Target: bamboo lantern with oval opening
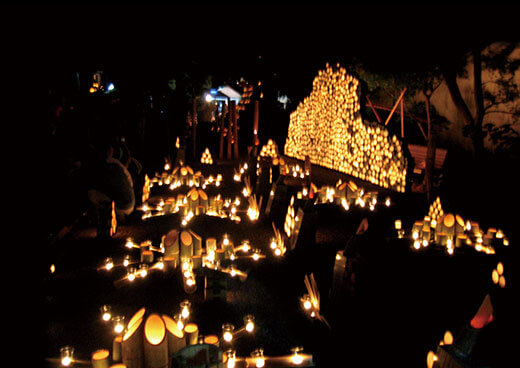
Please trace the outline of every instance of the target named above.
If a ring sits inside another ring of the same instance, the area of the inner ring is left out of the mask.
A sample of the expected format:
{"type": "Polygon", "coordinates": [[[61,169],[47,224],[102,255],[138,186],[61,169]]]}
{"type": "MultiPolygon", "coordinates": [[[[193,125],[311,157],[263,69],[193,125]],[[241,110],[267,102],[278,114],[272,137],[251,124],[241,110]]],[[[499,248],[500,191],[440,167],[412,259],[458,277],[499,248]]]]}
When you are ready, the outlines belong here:
{"type": "Polygon", "coordinates": [[[150,314],[146,320],[144,327],[144,362],[146,368],[164,368],[168,366],[168,347],[165,324],[162,318],[156,314],[150,314]]]}
{"type": "Polygon", "coordinates": [[[92,367],[93,368],[109,368],[110,362],[110,354],[109,350],[105,349],[101,349],[92,353],[91,359],[92,367]]]}
{"type": "Polygon", "coordinates": [[[112,350],[112,361],[115,362],[120,362],[122,358],[121,353],[121,347],[123,336],[116,336],[113,341],[112,350]]]}
{"type": "Polygon", "coordinates": [[[185,335],[186,339],[186,345],[194,345],[198,343],[198,336],[199,332],[197,324],[193,323],[189,323],[185,325],[184,330],[185,335]]]}
{"type": "Polygon", "coordinates": [[[200,256],[202,253],[202,240],[200,235],[196,234],[193,230],[189,230],[190,235],[192,236],[193,244],[193,255],[195,255],[200,256]]]}
{"type": "Polygon", "coordinates": [[[198,189],[199,199],[199,206],[201,206],[201,211],[202,213],[206,213],[208,210],[208,195],[202,189],[198,189]]]}
{"type": "Polygon", "coordinates": [[[164,259],[167,265],[171,265],[172,267],[176,267],[178,263],[179,259],[179,234],[178,230],[174,229],[166,234],[163,241],[164,251],[164,259]]]}
{"type": "Polygon", "coordinates": [[[182,231],[180,234],[180,260],[192,258],[193,254],[193,238],[189,231],[182,231]]]}
{"type": "Polygon", "coordinates": [[[143,336],[143,315],[140,318],[133,321],[131,320],[132,324],[129,323],[126,333],[124,334],[121,346],[122,350],[122,363],[126,365],[129,368],[144,368],[143,336]]]}
{"type": "Polygon", "coordinates": [[[169,360],[171,360],[171,357],[179,351],[186,346],[186,341],[183,330],[179,330],[177,323],[170,317],[166,315],[162,315],[165,324],[167,336],[168,346],[168,350],[169,360]]]}

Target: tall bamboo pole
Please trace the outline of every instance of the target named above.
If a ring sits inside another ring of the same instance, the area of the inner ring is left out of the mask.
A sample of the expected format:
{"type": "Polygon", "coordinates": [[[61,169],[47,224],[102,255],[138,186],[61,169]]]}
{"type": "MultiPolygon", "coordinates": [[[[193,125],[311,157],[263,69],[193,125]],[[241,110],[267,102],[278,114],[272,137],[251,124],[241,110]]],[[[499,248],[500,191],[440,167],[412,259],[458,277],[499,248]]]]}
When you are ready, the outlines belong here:
{"type": "Polygon", "coordinates": [[[193,152],[192,152],[194,161],[196,158],[196,146],[197,118],[197,98],[196,96],[193,100],[192,105],[192,126],[193,132],[192,136],[193,140],[193,152]]]}
{"type": "MultiPolygon", "coordinates": [[[[232,111],[233,111],[232,107],[233,101],[229,102],[228,119],[227,140],[227,159],[229,160],[231,159],[232,149],[231,151],[232,143],[232,131],[233,119],[233,115],[232,111]]],[[[228,100],[229,101],[229,97],[228,100]]]]}
{"type": "Polygon", "coordinates": [[[220,133],[219,152],[219,159],[223,160],[224,154],[224,141],[225,121],[225,109],[226,105],[225,102],[222,102],[222,105],[220,117],[219,116],[220,122],[219,120],[220,126],[220,133]]]}

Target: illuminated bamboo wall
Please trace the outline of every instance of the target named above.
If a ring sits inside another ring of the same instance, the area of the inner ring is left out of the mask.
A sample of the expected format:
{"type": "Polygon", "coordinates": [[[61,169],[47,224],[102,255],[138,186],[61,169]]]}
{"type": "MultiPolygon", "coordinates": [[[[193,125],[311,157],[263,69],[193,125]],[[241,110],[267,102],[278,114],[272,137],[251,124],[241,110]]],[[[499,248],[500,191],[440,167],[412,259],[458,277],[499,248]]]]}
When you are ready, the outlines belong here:
{"type": "Polygon", "coordinates": [[[326,69],[319,72],[313,83],[313,88],[309,96],[304,99],[290,116],[290,122],[284,150],[286,155],[303,160],[308,155],[312,163],[342,172],[383,187],[401,192],[405,191],[406,161],[400,143],[396,136],[391,136],[383,126],[362,121],[360,112],[359,89],[359,81],[354,77],[346,73],[345,69],[340,67],[332,68],[327,64],[326,69]]]}

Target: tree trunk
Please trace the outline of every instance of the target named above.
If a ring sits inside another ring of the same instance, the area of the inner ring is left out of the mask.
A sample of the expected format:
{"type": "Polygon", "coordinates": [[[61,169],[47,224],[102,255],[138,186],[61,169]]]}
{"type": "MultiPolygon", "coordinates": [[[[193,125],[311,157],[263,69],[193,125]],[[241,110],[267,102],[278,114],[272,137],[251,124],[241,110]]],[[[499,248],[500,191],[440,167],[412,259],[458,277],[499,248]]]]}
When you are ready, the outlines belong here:
{"type": "Polygon", "coordinates": [[[435,160],[436,142],[436,138],[433,133],[430,112],[430,103],[431,93],[424,90],[423,93],[425,97],[427,120],[427,127],[428,131],[427,140],[427,152],[425,168],[424,185],[426,189],[428,203],[432,202],[433,196],[433,173],[435,160]]]}

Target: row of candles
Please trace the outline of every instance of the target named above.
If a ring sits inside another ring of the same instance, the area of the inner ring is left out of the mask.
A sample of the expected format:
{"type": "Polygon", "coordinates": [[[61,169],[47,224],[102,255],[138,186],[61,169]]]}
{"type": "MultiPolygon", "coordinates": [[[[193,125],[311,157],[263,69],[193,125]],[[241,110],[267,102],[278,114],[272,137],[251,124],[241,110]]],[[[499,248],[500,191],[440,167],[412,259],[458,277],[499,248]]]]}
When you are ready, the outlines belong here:
{"type": "MultiPolygon", "coordinates": [[[[183,331],[189,338],[189,345],[197,344],[215,344],[225,351],[222,358],[227,368],[233,368],[241,361],[246,361],[248,365],[252,363],[256,367],[263,368],[268,360],[279,361],[284,360],[291,366],[301,366],[303,362],[312,363],[312,356],[308,354],[303,354],[303,348],[298,346],[291,349],[292,353],[289,357],[266,357],[262,348],[257,348],[250,354],[250,358],[242,358],[237,356],[236,351],[232,347],[232,342],[243,333],[253,334],[256,328],[254,316],[249,314],[243,317],[243,326],[237,329],[231,322],[222,324],[221,338],[215,335],[199,335],[197,324],[190,322],[191,310],[191,304],[189,300],[185,300],[180,303],[180,309],[173,316],[173,321],[178,331],[183,331]]],[[[121,361],[121,342],[125,339],[127,332],[131,330],[137,316],[141,318],[146,312],[145,308],[141,308],[125,327],[124,316],[112,315],[112,306],[104,305],[100,308],[102,321],[106,323],[112,322],[113,332],[116,336],[114,340],[112,356],[112,360],[116,362],[121,361]]],[[[108,367],[110,352],[106,349],[100,349],[92,353],[92,363],[94,367],[108,367]]],[[[70,346],[65,346],[60,349],[60,359],[61,365],[67,367],[78,361],[74,356],[74,348],[70,346]]]]}
{"type": "MultiPolygon", "coordinates": [[[[265,257],[259,249],[253,248],[247,239],[242,240],[238,246],[234,246],[227,234],[225,234],[222,239],[220,247],[217,247],[217,243],[215,238],[210,238],[206,239],[205,253],[199,252],[200,254],[196,257],[180,254],[180,261],[181,269],[188,285],[193,286],[195,282],[193,271],[199,267],[205,267],[221,271],[227,273],[232,277],[239,276],[246,276],[243,272],[237,269],[232,265],[228,267],[221,267],[224,260],[234,261],[239,258],[249,258],[256,261],[265,257]]],[[[152,246],[151,242],[147,241],[140,244],[136,244],[129,238],[124,246],[130,249],[140,249],[140,261],[133,261],[130,255],[126,255],[121,263],[116,264],[112,257],[107,257],[101,267],[102,270],[110,271],[117,266],[122,266],[128,269],[125,278],[127,281],[134,281],[137,277],[144,278],[147,276],[150,270],[165,270],[167,262],[172,262],[176,268],[177,260],[169,257],[164,257],[165,252],[164,243],[159,247],[152,246]],[[162,255],[156,258],[154,252],[162,255]]]]}

